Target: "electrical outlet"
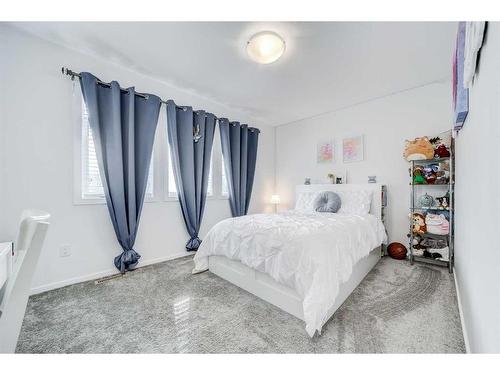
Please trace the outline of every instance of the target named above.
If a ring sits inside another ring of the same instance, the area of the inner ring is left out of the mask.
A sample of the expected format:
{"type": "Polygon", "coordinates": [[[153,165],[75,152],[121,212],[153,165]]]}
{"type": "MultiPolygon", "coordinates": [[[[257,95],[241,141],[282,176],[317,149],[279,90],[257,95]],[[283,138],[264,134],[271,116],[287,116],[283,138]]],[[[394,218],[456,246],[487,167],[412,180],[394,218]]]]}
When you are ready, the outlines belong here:
{"type": "Polygon", "coordinates": [[[59,256],[62,257],[69,257],[71,254],[71,245],[67,244],[64,244],[60,246],[59,252],[59,256]]]}

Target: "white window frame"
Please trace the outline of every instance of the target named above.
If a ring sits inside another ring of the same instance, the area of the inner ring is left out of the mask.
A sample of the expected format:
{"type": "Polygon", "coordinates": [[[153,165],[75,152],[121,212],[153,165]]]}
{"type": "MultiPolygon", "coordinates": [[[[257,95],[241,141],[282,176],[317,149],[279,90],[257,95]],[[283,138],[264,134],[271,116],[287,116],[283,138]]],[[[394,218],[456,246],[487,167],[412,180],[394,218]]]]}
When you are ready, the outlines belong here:
{"type": "MultiPolygon", "coordinates": [[[[83,192],[83,157],[82,148],[84,140],[83,137],[83,128],[82,107],[83,99],[79,85],[76,81],[73,87],[72,110],[73,134],[73,204],[78,205],[107,204],[104,196],[92,197],[84,197],[83,192]]],[[[167,136],[166,117],[166,112],[162,106],[160,109],[153,150],[153,196],[146,195],[145,200],[146,203],[166,201],[167,202],[178,202],[178,197],[170,196],[168,189],[169,175],[169,148],[167,136]]],[[[207,200],[228,200],[230,196],[222,194],[222,153],[220,139],[219,127],[217,126],[214,136],[214,140],[211,163],[212,173],[212,187],[213,195],[207,196],[207,200]]]]}
{"type": "MultiPolygon", "coordinates": [[[[80,89],[77,84],[73,85],[72,111],[74,128],[74,141],[73,148],[74,152],[73,163],[73,204],[78,205],[107,204],[104,196],[97,195],[94,197],[84,197],[83,190],[83,175],[84,171],[83,158],[83,142],[85,142],[83,135],[83,115],[82,110],[83,98],[80,89]]],[[[160,200],[162,186],[161,185],[162,178],[160,173],[161,171],[160,162],[160,152],[157,141],[158,137],[156,135],[153,151],[153,196],[146,194],[145,202],[156,202],[160,200]]]]}

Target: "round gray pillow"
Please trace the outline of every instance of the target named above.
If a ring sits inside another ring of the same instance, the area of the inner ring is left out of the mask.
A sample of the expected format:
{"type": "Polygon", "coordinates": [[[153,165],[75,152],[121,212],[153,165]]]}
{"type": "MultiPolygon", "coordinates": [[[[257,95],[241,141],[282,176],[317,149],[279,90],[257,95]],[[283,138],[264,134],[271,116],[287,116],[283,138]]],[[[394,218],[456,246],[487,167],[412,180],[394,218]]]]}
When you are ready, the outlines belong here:
{"type": "Polygon", "coordinates": [[[325,191],[318,194],[314,201],[313,206],[315,211],[320,212],[325,212],[336,213],[340,209],[341,205],[341,200],[339,195],[334,192],[330,191],[325,191]]]}

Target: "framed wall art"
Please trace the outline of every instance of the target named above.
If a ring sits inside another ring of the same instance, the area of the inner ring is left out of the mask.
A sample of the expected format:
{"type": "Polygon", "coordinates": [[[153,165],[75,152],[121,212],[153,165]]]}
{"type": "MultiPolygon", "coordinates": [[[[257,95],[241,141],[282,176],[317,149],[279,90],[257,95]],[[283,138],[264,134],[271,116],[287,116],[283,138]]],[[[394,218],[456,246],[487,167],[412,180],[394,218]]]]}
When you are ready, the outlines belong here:
{"type": "Polygon", "coordinates": [[[364,147],[363,136],[361,135],[359,136],[355,136],[343,139],[343,162],[345,163],[362,161],[364,158],[364,147]]]}
{"type": "Polygon", "coordinates": [[[334,161],[334,146],[333,141],[327,141],[323,142],[319,142],[317,145],[317,163],[330,163],[334,161]]]}

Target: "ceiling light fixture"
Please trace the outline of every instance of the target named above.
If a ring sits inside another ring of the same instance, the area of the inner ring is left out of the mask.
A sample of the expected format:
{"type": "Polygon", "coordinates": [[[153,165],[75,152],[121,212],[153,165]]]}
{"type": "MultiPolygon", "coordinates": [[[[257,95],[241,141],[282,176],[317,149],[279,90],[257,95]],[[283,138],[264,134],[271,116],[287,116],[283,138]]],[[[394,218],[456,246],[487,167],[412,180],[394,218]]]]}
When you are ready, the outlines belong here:
{"type": "Polygon", "coordinates": [[[260,64],[269,64],[279,59],[283,54],[285,50],[285,42],[277,33],[270,31],[262,31],[252,36],[247,44],[247,52],[251,59],[260,64]]]}

